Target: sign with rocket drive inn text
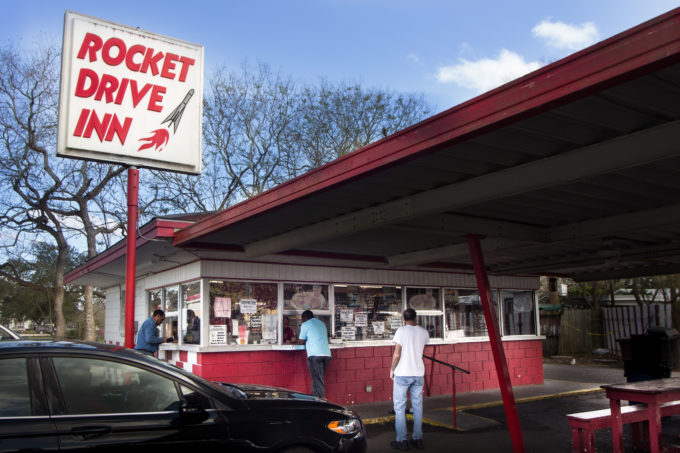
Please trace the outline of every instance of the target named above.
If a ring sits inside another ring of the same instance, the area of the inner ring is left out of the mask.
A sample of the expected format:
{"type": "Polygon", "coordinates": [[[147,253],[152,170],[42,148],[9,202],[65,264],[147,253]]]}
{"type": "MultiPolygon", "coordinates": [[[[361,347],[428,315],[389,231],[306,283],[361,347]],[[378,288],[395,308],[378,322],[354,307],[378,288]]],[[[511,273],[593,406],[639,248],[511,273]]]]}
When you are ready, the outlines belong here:
{"type": "Polygon", "coordinates": [[[58,146],[57,154],[61,156],[196,174],[201,173],[201,139],[203,84],[203,47],[67,11],[65,17],[60,102],[58,146]]]}

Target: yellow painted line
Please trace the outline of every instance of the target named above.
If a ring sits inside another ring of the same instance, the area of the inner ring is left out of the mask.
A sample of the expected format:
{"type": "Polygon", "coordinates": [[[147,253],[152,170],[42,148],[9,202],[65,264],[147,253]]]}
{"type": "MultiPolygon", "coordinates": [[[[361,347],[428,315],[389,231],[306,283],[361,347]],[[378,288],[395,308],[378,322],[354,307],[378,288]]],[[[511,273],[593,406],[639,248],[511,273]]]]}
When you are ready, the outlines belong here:
{"type": "MultiPolygon", "coordinates": [[[[541,395],[516,399],[515,402],[518,403],[530,402],[563,397],[580,395],[601,392],[605,389],[599,388],[585,389],[558,393],[541,395]]],[[[457,406],[457,411],[461,412],[465,411],[499,406],[503,405],[502,399],[490,402],[457,406]]],[[[369,418],[362,418],[363,424],[381,424],[394,422],[395,415],[369,418]]],[[[463,431],[461,428],[455,428],[451,425],[444,423],[435,421],[424,417],[422,422],[428,425],[463,431]]],[[[444,408],[429,409],[436,411],[447,411],[452,412],[452,407],[442,407],[444,408]]],[[[472,414],[465,414],[484,419],[497,423],[497,421],[476,415],[472,414]]],[[[412,414],[407,414],[407,419],[412,419],[412,414]]]]}
{"type": "MultiPolygon", "coordinates": [[[[605,390],[599,387],[597,388],[585,389],[565,392],[527,397],[516,399],[515,402],[518,403],[530,402],[563,397],[580,395],[601,392],[605,390]]],[[[501,400],[491,402],[457,406],[457,411],[462,411],[479,409],[483,408],[494,407],[503,405],[503,401],[501,400]]],[[[432,410],[441,410],[452,411],[452,407],[444,407],[432,410]]]]}

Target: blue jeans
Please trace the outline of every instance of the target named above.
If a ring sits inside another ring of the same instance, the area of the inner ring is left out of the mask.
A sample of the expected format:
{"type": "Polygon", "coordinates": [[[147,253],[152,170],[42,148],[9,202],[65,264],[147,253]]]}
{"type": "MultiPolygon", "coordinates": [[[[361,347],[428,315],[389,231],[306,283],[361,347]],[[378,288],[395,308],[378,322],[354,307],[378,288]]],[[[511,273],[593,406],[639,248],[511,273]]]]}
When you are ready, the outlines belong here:
{"type": "Polygon", "coordinates": [[[422,439],[423,435],[422,428],[423,401],[422,394],[424,383],[424,376],[395,376],[393,384],[393,401],[395,413],[395,418],[396,440],[400,442],[407,440],[407,432],[405,410],[407,399],[407,393],[410,393],[414,424],[413,429],[412,439],[422,439]]]}

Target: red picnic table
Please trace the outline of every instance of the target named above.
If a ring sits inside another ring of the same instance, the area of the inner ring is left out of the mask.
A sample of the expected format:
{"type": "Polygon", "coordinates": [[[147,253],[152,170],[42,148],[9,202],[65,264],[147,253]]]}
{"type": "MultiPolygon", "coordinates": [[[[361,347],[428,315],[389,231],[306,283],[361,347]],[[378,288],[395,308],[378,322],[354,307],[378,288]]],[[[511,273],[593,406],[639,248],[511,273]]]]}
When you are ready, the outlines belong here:
{"type": "Polygon", "coordinates": [[[613,453],[624,453],[623,440],[623,425],[621,415],[621,400],[640,402],[647,405],[647,419],[649,423],[649,444],[651,453],[660,453],[662,445],[662,430],[660,410],[660,404],[680,400],[680,378],[668,378],[630,383],[602,385],[610,402],[612,421],[612,431],[613,453]]]}

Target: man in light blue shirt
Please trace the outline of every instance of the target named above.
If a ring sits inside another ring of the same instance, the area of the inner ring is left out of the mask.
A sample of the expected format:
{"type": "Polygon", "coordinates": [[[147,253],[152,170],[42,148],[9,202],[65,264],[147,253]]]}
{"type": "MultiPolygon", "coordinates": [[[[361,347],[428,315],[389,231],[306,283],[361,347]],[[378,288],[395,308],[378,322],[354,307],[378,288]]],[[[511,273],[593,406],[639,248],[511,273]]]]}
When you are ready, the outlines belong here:
{"type": "Polygon", "coordinates": [[[328,337],[326,325],[314,316],[313,311],[307,310],[301,314],[302,325],[297,343],[305,345],[308,358],[308,366],[312,380],[312,395],[325,399],[325,373],[331,358],[331,354],[328,342],[328,337]]]}
{"type": "Polygon", "coordinates": [[[152,316],[143,323],[138,332],[137,343],[134,349],[152,356],[159,350],[159,344],[166,341],[170,342],[174,339],[170,337],[167,339],[159,336],[159,331],[157,326],[163,322],[165,318],[165,314],[163,310],[158,309],[153,312],[152,316]]]}

